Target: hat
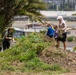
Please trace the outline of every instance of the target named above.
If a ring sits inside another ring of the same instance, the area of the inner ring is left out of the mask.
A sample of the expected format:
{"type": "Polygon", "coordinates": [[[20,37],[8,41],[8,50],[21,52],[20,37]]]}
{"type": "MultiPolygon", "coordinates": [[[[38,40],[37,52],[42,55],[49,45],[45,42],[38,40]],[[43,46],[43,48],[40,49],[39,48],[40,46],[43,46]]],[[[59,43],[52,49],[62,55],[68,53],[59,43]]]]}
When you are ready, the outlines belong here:
{"type": "Polygon", "coordinates": [[[51,23],[49,22],[47,22],[47,27],[51,26],[51,23]]]}
{"type": "Polygon", "coordinates": [[[14,28],[13,27],[9,27],[8,30],[14,30],[14,28]]]}
{"type": "Polygon", "coordinates": [[[63,19],[63,17],[62,16],[58,16],[57,19],[58,20],[59,19],[63,19]]]}

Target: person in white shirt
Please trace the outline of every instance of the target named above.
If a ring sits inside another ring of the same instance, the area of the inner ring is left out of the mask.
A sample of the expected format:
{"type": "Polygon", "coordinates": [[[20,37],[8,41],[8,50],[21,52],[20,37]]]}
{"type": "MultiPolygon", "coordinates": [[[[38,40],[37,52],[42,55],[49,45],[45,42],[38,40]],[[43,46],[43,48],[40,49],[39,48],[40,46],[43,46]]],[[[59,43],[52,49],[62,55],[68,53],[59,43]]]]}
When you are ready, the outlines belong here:
{"type": "Polygon", "coordinates": [[[58,32],[57,43],[57,47],[59,47],[60,41],[62,41],[64,48],[65,51],[66,49],[66,42],[67,34],[66,29],[67,27],[65,22],[62,16],[58,16],[57,19],[59,21],[58,32]]]}

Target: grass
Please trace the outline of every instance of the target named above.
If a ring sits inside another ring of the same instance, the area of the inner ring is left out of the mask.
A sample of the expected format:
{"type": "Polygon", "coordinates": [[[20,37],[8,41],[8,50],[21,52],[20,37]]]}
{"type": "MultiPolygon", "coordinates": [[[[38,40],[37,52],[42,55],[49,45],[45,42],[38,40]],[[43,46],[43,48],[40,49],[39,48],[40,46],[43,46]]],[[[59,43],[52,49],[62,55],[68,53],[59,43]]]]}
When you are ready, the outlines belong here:
{"type": "Polygon", "coordinates": [[[17,41],[17,44],[10,49],[7,50],[2,53],[0,53],[0,64],[1,62],[0,67],[1,71],[13,71],[17,72],[15,71],[26,72],[45,72],[45,71],[49,73],[49,74],[54,71],[60,71],[60,72],[64,71],[63,68],[56,64],[50,65],[41,61],[38,56],[39,56],[43,49],[47,48],[47,47],[52,45],[53,42],[46,41],[48,42],[44,41],[44,39],[43,34],[33,33],[29,35],[29,36],[17,39],[18,43],[17,41]]]}

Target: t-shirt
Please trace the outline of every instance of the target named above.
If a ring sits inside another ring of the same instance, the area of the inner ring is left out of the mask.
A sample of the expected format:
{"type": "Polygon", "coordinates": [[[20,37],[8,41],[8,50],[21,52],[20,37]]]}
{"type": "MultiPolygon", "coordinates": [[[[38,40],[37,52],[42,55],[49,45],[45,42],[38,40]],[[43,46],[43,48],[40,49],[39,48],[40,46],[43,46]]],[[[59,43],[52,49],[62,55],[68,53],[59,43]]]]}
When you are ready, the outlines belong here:
{"type": "Polygon", "coordinates": [[[66,31],[67,26],[66,25],[65,21],[63,20],[59,25],[59,30],[62,30],[62,33],[65,33],[66,31]],[[64,24],[64,28],[63,26],[64,24]]]}
{"type": "Polygon", "coordinates": [[[54,38],[57,38],[58,36],[58,31],[56,30],[55,29],[54,38]]]}
{"type": "Polygon", "coordinates": [[[11,33],[13,32],[9,33],[6,31],[4,35],[3,40],[11,41],[9,40],[11,39],[6,39],[6,37],[13,37],[13,33],[11,33]]]}
{"type": "Polygon", "coordinates": [[[54,35],[55,31],[50,27],[49,26],[47,33],[48,36],[50,36],[54,35]]]}

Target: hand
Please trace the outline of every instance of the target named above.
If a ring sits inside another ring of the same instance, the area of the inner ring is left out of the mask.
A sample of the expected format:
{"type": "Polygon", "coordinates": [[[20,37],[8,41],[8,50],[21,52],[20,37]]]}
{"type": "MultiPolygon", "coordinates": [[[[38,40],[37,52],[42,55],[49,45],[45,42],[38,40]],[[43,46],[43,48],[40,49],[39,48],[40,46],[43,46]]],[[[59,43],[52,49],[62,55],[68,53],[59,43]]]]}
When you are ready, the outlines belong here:
{"type": "Polygon", "coordinates": [[[12,37],[9,37],[10,40],[12,40],[12,37]]]}
{"type": "Polygon", "coordinates": [[[12,40],[15,44],[16,42],[13,37],[12,40]]]}
{"type": "Polygon", "coordinates": [[[13,42],[16,43],[15,39],[13,42]]]}

